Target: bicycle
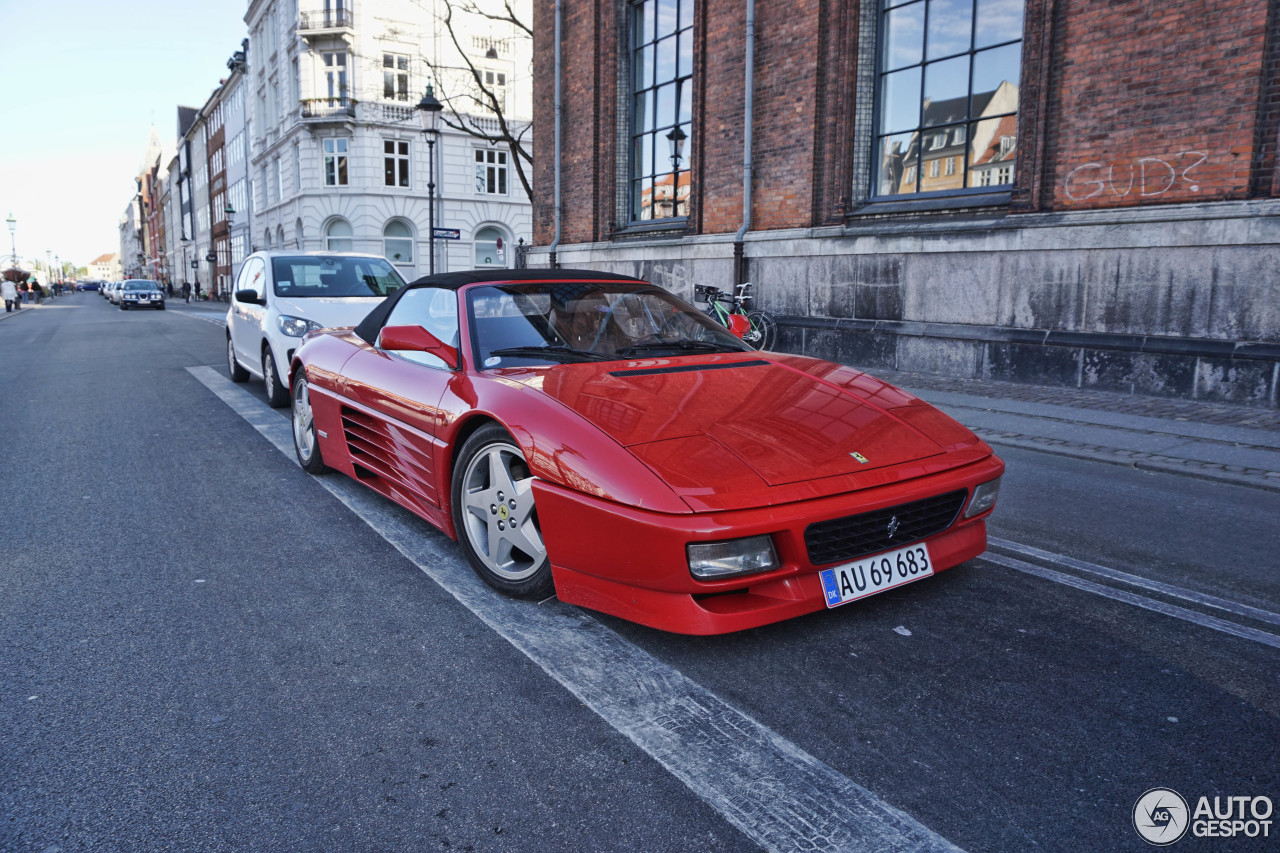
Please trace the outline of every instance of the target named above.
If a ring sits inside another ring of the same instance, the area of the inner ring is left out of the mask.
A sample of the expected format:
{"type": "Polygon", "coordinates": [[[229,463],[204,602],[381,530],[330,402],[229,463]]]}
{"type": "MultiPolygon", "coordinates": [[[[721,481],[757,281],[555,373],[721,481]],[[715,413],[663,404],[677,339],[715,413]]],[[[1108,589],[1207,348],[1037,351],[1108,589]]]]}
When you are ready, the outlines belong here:
{"type": "Polygon", "coordinates": [[[745,291],[752,286],[749,282],[735,286],[736,294],[730,294],[713,286],[694,285],[694,302],[705,302],[709,305],[703,312],[728,329],[755,349],[762,350],[770,349],[775,345],[777,336],[777,324],[773,316],[762,310],[746,310],[746,303],[753,298],[745,291]]]}

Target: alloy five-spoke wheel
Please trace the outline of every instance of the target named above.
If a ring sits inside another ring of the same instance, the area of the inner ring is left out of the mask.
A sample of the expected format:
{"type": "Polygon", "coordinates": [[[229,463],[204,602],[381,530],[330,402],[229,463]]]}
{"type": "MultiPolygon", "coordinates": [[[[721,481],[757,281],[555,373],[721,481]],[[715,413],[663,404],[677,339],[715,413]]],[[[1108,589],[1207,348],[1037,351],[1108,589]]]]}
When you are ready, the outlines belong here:
{"type": "Polygon", "coordinates": [[[477,574],[488,584],[507,594],[522,597],[539,597],[549,594],[552,588],[551,571],[538,520],[532,487],[534,479],[520,450],[508,433],[500,426],[492,424],[478,430],[464,444],[455,473],[453,487],[454,518],[461,544],[477,574]]]}
{"type": "Polygon", "coordinates": [[[311,404],[309,386],[305,377],[300,373],[295,379],[292,396],[292,429],[296,456],[302,468],[310,474],[320,474],[328,470],[319,450],[313,410],[311,404]]]}

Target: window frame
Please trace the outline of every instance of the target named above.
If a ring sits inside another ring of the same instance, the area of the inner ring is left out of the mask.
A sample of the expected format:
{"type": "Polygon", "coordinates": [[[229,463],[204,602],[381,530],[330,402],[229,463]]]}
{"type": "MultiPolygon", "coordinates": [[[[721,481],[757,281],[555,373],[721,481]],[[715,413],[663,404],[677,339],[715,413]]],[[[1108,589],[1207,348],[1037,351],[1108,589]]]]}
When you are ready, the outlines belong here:
{"type": "Polygon", "coordinates": [[[619,213],[627,228],[683,228],[689,222],[694,142],[693,101],[695,93],[697,46],[695,38],[698,0],[667,0],[675,6],[674,27],[658,38],[657,0],[630,0],[626,5],[626,70],[623,81],[623,103],[627,120],[622,142],[625,153],[624,192],[625,205],[619,213]],[[669,135],[678,126],[684,135],[683,151],[678,165],[667,169],[659,164],[671,163],[669,135]],[[657,78],[662,41],[672,40],[672,77],[657,78]],[[665,86],[673,86],[670,123],[659,124],[659,110],[665,86]],[[661,203],[654,200],[659,183],[671,184],[670,201],[661,203]],[[642,33],[646,6],[652,7],[652,32],[642,33]],[[652,70],[648,85],[644,85],[645,63],[639,60],[646,53],[652,70]],[[653,215],[668,203],[671,215],[653,215]],[[687,40],[688,56],[682,60],[682,46],[687,40]],[[646,188],[650,194],[648,206],[644,202],[646,188]]]}
{"type": "Polygon", "coordinates": [[[383,156],[384,186],[388,187],[410,189],[411,185],[412,168],[411,151],[412,147],[410,141],[400,139],[383,137],[383,156]]]}
{"type": "Polygon", "coordinates": [[[476,171],[476,194],[488,196],[508,196],[510,188],[509,156],[506,149],[487,147],[474,147],[474,160],[476,171]]]}
{"type": "Polygon", "coordinates": [[[322,137],[321,143],[322,157],[322,171],[324,186],[329,187],[349,186],[350,154],[350,141],[348,137],[340,136],[322,137]],[[331,142],[334,143],[332,153],[329,149],[331,142]],[[337,150],[341,141],[341,151],[337,150]],[[329,168],[332,160],[333,169],[329,168]]]}
{"type": "Polygon", "coordinates": [[[1012,117],[1015,124],[1015,137],[1020,131],[1020,119],[1026,108],[1021,96],[1027,45],[1026,26],[1032,0],[1021,0],[1021,27],[1016,38],[979,44],[978,20],[981,0],[973,0],[970,12],[969,45],[966,50],[933,57],[928,56],[929,13],[933,3],[942,0],[878,0],[868,5],[875,48],[869,76],[874,105],[866,133],[867,157],[866,186],[863,197],[866,204],[908,204],[920,200],[954,198],[963,205],[965,196],[990,196],[994,193],[1009,195],[1017,179],[1016,169],[1012,170],[1009,183],[985,184],[982,171],[976,168],[975,152],[971,151],[972,130],[987,122],[994,122],[996,133],[1005,119],[1012,117]],[[1018,100],[1012,112],[1002,111],[990,115],[974,114],[974,72],[976,55],[1018,45],[1018,100]],[[923,107],[928,67],[961,57],[967,57],[968,71],[964,118],[935,125],[927,125],[923,107]],[[886,109],[884,79],[890,74],[913,68],[921,70],[917,102],[921,108],[914,128],[882,131],[881,125],[886,109]],[[919,61],[887,70],[888,30],[888,13],[917,4],[923,8],[919,61]],[[961,176],[962,186],[921,191],[926,181],[926,152],[940,148],[934,144],[938,135],[952,138],[952,146],[961,145],[960,152],[946,156],[961,158],[955,173],[961,176]],[[913,163],[903,162],[903,176],[897,186],[914,183],[916,192],[881,192],[882,144],[894,137],[915,136],[908,149],[914,152],[913,163]]]}
{"type": "Polygon", "coordinates": [[[381,99],[385,101],[402,102],[407,103],[410,99],[410,70],[409,55],[387,51],[382,51],[382,90],[381,99]],[[392,65],[388,66],[387,61],[392,60],[392,65]],[[390,84],[390,94],[388,94],[388,84],[390,84]]]}

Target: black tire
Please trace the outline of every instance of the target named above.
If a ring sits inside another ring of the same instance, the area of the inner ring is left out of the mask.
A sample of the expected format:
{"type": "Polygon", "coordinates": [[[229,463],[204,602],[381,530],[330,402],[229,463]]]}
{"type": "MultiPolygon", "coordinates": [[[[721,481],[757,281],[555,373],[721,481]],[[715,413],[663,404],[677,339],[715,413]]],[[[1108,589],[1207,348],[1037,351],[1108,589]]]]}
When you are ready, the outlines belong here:
{"type": "Polygon", "coordinates": [[[274,408],[282,408],[290,402],[290,397],[288,389],[279,379],[278,370],[273,355],[269,346],[263,346],[262,369],[268,405],[274,408]]]}
{"type": "Polygon", "coordinates": [[[777,324],[773,316],[764,311],[749,311],[746,316],[752,325],[747,335],[751,339],[746,341],[757,350],[772,350],[777,342],[777,324]]]}
{"type": "Polygon", "coordinates": [[[321,475],[330,470],[323,460],[322,453],[319,446],[309,394],[309,387],[304,374],[299,373],[293,384],[291,412],[291,422],[296,456],[302,469],[312,475],[321,475]]]}
{"type": "Polygon", "coordinates": [[[521,451],[508,432],[498,424],[489,424],[474,432],[461,447],[453,474],[452,490],[453,516],[459,542],[474,571],[485,583],[504,594],[520,598],[545,598],[554,591],[550,562],[543,543],[532,491],[533,478],[521,451]],[[497,542],[491,554],[491,541],[497,542]]]}
{"type": "Polygon", "coordinates": [[[121,302],[119,305],[119,310],[123,311],[127,310],[127,306],[125,303],[121,302]]]}
{"type": "Polygon", "coordinates": [[[233,343],[229,331],[227,337],[227,353],[229,373],[231,381],[237,383],[242,383],[248,380],[250,375],[246,369],[239,364],[235,356],[233,343]]]}
{"type": "Polygon", "coordinates": [[[161,303],[157,306],[157,310],[161,310],[161,311],[165,310],[165,303],[161,303]]]}

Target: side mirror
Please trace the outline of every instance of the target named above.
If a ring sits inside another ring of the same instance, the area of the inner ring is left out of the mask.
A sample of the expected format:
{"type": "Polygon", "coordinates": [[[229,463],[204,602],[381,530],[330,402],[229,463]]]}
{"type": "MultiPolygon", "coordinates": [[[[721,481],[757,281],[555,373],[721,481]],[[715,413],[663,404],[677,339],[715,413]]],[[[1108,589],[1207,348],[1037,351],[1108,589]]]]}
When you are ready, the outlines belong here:
{"type": "Polygon", "coordinates": [[[266,304],[265,298],[259,296],[258,291],[251,289],[242,289],[235,292],[234,297],[237,302],[262,305],[266,304]]]}
{"type": "Polygon", "coordinates": [[[384,350],[425,352],[440,358],[451,369],[457,369],[459,361],[457,348],[444,343],[423,327],[414,325],[384,326],[379,334],[379,347],[384,350]]]}

